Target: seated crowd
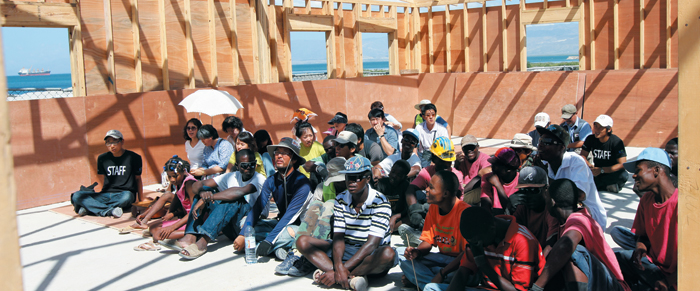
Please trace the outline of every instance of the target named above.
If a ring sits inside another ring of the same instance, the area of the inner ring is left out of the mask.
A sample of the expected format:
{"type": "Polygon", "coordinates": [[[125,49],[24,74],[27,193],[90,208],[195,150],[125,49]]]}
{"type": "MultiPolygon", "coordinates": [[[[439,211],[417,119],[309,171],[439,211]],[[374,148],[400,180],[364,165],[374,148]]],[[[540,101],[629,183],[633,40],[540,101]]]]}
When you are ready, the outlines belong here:
{"type": "MultiPolygon", "coordinates": [[[[335,113],[321,143],[311,120],[318,115],[303,107],[294,113],[292,137],[284,137],[275,144],[267,131],[247,132],[239,118],[230,115],[221,126],[228,136],[221,139],[215,127],[193,118],[184,125],[186,159],[174,156],[164,164],[164,193],[137,217],[130,229],[141,229],[152,239],[133,248],[138,251],[153,251],[164,247],[177,250],[182,258],[191,260],[206,254],[208,244],[222,233],[232,240],[237,254],[245,250],[244,226],[251,225],[255,231],[255,256],[273,256],[282,262],[274,269],[278,275],[303,276],[311,275],[316,284],[366,291],[370,279],[385,276],[395,265],[401,267],[403,286],[423,290],[675,290],[677,286],[677,137],[668,142],[665,149],[647,148],[633,162],[628,162],[623,141],[613,133],[613,118],[600,114],[592,126],[577,116],[577,108],[570,104],[562,107],[562,124],[552,124],[547,113],[536,114],[534,131],[516,134],[508,147],[499,148],[492,156],[480,151],[478,139],[472,135],[461,136],[461,151],[455,151],[448,123],[437,114],[437,107],[427,99],[414,106],[418,110],[413,127],[405,129],[397,119],[385,112],[382,102],[371,103],[366,130],[359,123],[349,123],[346,113],[335,113]],[[626,185],[630,172],[634,181],[633,191],[641,198],[631,230],[616,225],[609,233],[623,251],[614,251],[604,238],[608,218],[598,191],[617,193],[626,185]],[[391,247],[392,235],[399,235],[404,247],[391,247]]],[[[110,130],[104,138],[108,151],[97,158],[97,173],[102,183],[102,190],[83,189],[70,196],[77,214],[121,217],[124,208],[147,201],[143,193],[141,156],[124,148],[124,136],[117,130],[110,130]]]]}

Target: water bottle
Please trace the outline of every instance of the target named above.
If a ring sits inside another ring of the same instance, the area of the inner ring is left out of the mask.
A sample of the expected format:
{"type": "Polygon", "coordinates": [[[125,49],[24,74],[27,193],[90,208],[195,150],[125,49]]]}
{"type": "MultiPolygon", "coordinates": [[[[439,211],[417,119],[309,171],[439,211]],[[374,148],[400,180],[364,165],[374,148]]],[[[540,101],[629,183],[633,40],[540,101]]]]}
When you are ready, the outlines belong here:
{"type": "Polygon", "coordinates": [[[169,184],[169,179],[166,171],[166,167],[164,165],[163,170],[161,177],[161,185],[163,189],[167,189],[170,183],[169,184]]]}
{"type": "Polygon", "coordinates": [[[256,246],[255,231],[250,222],[247,222],[244,229],[245,243],[245,260],[247,264],[257,264],[257,257],[255,253],[256,251],[256,246]]]}

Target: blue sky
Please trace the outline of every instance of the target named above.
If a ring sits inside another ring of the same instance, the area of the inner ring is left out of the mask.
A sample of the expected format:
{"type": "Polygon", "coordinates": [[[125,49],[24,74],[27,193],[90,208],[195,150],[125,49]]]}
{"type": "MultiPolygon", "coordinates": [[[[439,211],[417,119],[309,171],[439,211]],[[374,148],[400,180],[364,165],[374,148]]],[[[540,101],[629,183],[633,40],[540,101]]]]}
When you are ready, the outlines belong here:
{"type": "Polygon", "coordinates": [[[53,74],[71,73],[70,62],[68,28],[26,28],[2,27],[2,40],[6,74],[9,76],[16,75],[19,70],[24,67],[27,68],[51,70],[53,74]]]}

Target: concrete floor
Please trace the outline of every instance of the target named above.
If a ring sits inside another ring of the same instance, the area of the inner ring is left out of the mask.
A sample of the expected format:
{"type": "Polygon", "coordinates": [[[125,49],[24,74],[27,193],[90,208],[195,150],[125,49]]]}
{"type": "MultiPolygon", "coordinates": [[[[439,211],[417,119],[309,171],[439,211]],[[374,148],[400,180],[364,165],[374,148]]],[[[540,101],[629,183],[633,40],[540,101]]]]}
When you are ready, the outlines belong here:
{"type": "MultiPolygon", "coordinates": [[[[274,268],[280,263],[272,259],[264,259],[255,265],[246,265],[242,254],[234,254],[231,241],[221,235],[218,242],[209,246],[209,252],[198,259],[191,261],[182,260],[174,251],[164,250],[157,252],[136,252],[131,248],[148,240],[134,234],[119,235],[114,229],[64,215],[48,211],[50,208],[65,206],[67,202],[17,212],[21,258],[23,269],[24,290],[257,290],[320,290],[318,286],[312,284],[311,275],[300,278],[274,275],[274,268]]],[[[601,199],[608,212],[608,233],[611,226],[631,226],[639,199],[631,190],[631,180],[619,194],[601,192],[601,199]]],[[[401,272],[397,265],[385,278],[370,281],[371,290],[401,290],[401,272]]],[[[628,155],[633,159],[642,150],[637,148],[628,148],[628,155]]],[[[401,239],[394,234],[392,243],[401,247],[401,239]]],[[[607,241],[613,249],[618,249],[606,233],[607,241]]]]}

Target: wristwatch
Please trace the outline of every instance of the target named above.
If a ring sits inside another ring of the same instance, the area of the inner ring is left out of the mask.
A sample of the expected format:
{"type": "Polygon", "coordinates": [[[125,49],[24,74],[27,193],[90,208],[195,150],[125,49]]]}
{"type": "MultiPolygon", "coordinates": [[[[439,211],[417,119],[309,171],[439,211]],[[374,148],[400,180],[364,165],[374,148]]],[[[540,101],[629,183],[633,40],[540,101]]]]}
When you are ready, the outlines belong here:
{"type": "Polygon", "coordinates": [[[604,169],[602,166],[600,169],[600,173],[603,174],[605,173],[604,169]]]}
{"type": "Polygon", "coordinates": [[[385,137],[385,134],[383,134],[379,136],[380,140],[382,137],[385,137]]]}

